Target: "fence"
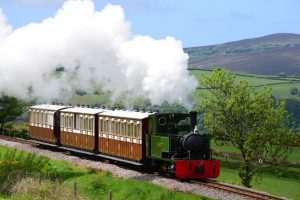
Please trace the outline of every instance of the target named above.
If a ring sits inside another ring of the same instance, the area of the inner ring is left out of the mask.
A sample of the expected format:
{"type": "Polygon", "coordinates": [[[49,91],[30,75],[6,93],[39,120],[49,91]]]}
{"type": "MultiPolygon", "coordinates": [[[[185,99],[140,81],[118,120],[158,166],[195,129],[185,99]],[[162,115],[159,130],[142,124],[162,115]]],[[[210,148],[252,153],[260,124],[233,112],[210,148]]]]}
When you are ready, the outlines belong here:
{"type": "MultiPolygon", "coordinates": [[[[42,185],[44,185],[43,192],[48,192],[44,190],[49,190],[50,193],[51,191],[51,195],[54,199],[57,197],[64,199],[68,199],[77,200],[84,199],[86,198],[82,198],[78,191],[79,191],[80,188],[75,179],[74,179],[72,185],[71,183],[71,188],[70,186],[66,188],[64,184],[59,179],[52,176],[47,176],[39,174],[26,172],[24,173],[13,173],[9,175],[7,180],[6,181],[6,185],[11,185],[12,189],[9,190],[12,192],[26,192],[27,196],[28,191],[30,191],[30,187],[36,188],[35,189],[35,190],[42,185]],[[23,186],[25,182],[26,186],[23,186]]],[[[112,200],[113,198],[112,190],[108,190],[107,197],[108,200],[112,200]]],[[[107,199],[102,196],[98,198],[100,199],[107,199]]],[[[36,191],[34,195],[37,195],[36,191]]]]}
{"type": "Polygon", "coordinates": [[[23,133],[12,131],[6,131],[2,130],[4,131],[0,131],[0,135],[4,136],[15,137],[21,138],[23,139],[27,139],[25,140],[29,139],[29,137],[28,133],[23,133]]]}

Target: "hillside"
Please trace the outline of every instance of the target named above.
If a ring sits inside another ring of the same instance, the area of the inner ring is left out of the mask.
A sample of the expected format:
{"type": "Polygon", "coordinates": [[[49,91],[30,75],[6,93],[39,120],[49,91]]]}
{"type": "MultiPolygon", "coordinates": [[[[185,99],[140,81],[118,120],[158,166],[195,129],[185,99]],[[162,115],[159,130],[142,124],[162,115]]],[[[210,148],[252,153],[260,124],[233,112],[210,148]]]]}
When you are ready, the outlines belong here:
{"type": "Polygon", "coordinates": [[[218,45],[214,45],[199,47],[193,47],[184,49],[186,53],[188,53],[190,57],[189,62],[189,69],[210,69],[214,67],[224,67],[228,69],[255,74],[263,74],[276,75],[283,71],[288,75],[300,75],[300,34],[279,33],[262,37],[231,42],[218,45]]]}

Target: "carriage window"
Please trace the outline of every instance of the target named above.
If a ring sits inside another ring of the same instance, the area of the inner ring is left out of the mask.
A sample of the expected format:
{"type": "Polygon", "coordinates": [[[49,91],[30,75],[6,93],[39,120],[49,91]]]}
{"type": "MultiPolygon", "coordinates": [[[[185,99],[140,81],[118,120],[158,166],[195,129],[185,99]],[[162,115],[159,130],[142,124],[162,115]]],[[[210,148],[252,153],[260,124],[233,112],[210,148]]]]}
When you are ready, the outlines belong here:
{"type": "Polygon", "coordinates": [[[69,118],[69,124],[70,126],[68,127],[73,129],[74,127],[74,117],[72,114],[69,118]]]}
{"type": "Polygon", "coordinates": [[[44,111],[40,112],[39,119],[39,123],[42,124],[43,124],[43,112],[44,111]]]}
{"type": "Polygon", "coordinates": [[[92,119],[89,119],[89,128],[88,126],[89,131],[92,131],[92,119]]]}
{"type": "Polygon", "coordinates": [[[121,122],[120,125],[120,135],[125,135],[125,132],[124,123],[121,122]]]}
{"type": "Polygon", "coordinates": [[[35,122],[38,123],[39,115],[38,110],[35,114],[35,122]]]}
{"type": "Polygon", "coordinates": [[[131,132],[130,128],[131,124],[127,123],[127,136],[130,137],[131,136],[131,132]]]}
{"type": "Polygon", "coordinates": [[[47,113],[45,111],[43,114],[43,124],[46,125],[47,125],[47,113]]]}
{"type": "Polygon", "coordinates": [[[80,129],[80,115],[76,114],[75,117],[75,129],[81,130],[80,129]]]}
{"type": "Polygon", "coordinates": [[[32,116],[31,122],[33,122],[34,124],[35,120],[35,112],[33,111],[31,112],[32,116]]]}
{"type": "Polygon", "coordinates": [[[136,137],[136,125],[134,123],[133,128],[133,137],[136,137]]]}
{"type": "Polygon", "coordinates": [[[140,138],[140,125],[137,125],[136,128],[137,138],[140,138]]]}
{"type": "Polygon", "coordinates": [[[65,114],[64,119],[64,127],[67,128],[67,116],[65,114]]]}
{"type": "Polygon", "coordinates": [[[103,132],[104,131],[103,126],[103,121],[101,120],[99,120],[99,128],[100,132],[103,132]]]}
{"type": "MultiPolygon", "coordinates": [[[[111,121],[111,134],[115,134],[115,122],[113,121],[111,121]]],[[[113,119],[112,118],[112,120],[113,120],[113,119]]]]}
{"type": "Polygon", "coordinates": [[[110,133],[111,133],[111,121],[107,120],[106,119],[107,128],[107,132],[110,133]]]}
{"type": "Polygon", "coordinates": [[[83,116],[80,116],[80,130],[84,130],[84,120],[83,116]]]}
{"type": "Polygon", "coordinates": [[[118,133],[118,122],[116,120],[114,123],[114,134],[117,135],[118,133]]]}
{"type": "Polygon", "coordinates": [[[53,114],[51,113],[49,113],[47,118],[49,119],[47,119],[48,125],[53,126],[53,114]]]}
{"type": "Polygon", "coordinates": [[[120,122],[118,120],[116,123],[116,135],[119,135],[120,133],[120,122]]]}
{"type": "Polygon", "coordinates": [[[61,127],[64,127],[64,115],[61,115],[60,123],[61,127]]]}
{"type": "Polygon", "coordinates": [[[83,120],[83,129],[86,130],[87,130],[88,126],[87,118],[85,117],[83,120]]]}
{"type": "Polygon", "coordinates": [[[42,117],[42,121],[43,123],[41,124],[46,124],[46,113],[44,111],[42,117]]]}
{"type": "Polygon", "coordinates": [[[123,123],[121,121],[120,124],[120,135],[124,135],[123,123]]]}

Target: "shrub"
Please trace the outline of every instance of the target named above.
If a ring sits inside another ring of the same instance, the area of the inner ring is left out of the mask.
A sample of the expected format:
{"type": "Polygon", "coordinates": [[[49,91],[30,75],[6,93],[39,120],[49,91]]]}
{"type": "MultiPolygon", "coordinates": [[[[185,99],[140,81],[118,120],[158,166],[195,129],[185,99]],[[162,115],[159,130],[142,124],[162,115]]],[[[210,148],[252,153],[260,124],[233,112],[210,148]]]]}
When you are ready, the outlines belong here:
{"type": "Polygon", "coordinates": [[[13,150],[9,150],[4,153],[5,154],[0,154],[0,192],[7,193],[8,193],[10,189],[16,181],[17,180],[27,175],[28,174],[40,174],[45,173],[45,171],[48,166],[48,169],[50,164],[48,158],[36,155],[37,154],[18,152],[14,148],[13,150]]]}
{"type": "Polygon", "coordinates": [[[292,87],[290,91],[291,94],[293,95],[297,95],[298,93],[298,89],[296,87],[292,87]]]}
{"type": "Polygon", "coordinates": [[[285,72],[281,72],[277,75],[282,78],[288,77],[287,76],[285,72]]]}
{"type": "MultiPolygon", "coordinates": [[[[12,197],[12,199],[45,199],[66,200],[72,200],[74,199],[72,189],[61,183],[57,181],[52,181],[45,179],[40,180],[39,178],[29,177],[18,180],[16,183],[11,189],[12,197]]],[[[82,199],[84,198],[82,198],[77,196],[76,200],[82,199]]]]}

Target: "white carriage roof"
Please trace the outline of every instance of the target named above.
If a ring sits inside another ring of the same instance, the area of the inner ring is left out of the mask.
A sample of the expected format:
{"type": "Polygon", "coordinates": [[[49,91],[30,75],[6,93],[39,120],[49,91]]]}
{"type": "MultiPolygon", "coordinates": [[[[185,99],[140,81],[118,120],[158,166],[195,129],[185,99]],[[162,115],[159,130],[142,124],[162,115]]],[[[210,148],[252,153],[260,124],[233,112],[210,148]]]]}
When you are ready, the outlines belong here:
{"type": "Polygon", "coordinates": [[[112,111],[114,110],[108,110],[98,114],[100,116],[118,117],[122,118],[139,119],[143,119],[149,117],[149,115],[154,114],[152,113],[147,113],[146,111],[146,113],[131,111],[116,110],[112,111]]]}
{"type": "Polygon", "coordinates": [[[38,105],[32,106],[29,108],[31,109],[46,110],[55,111],[66,108],[71,107],[69,106],[58,105],[42,104],[42,105],[38,105]]]}
{"type": "Polygon", "coordinates": [[[79,107],[69,107],[71,108],[67,108],[61,111],[62,112],[74,113],[89,114],[94,114],[92,115],[103,112],[105,110],[103,109],[95,108],[79,107]]]}

